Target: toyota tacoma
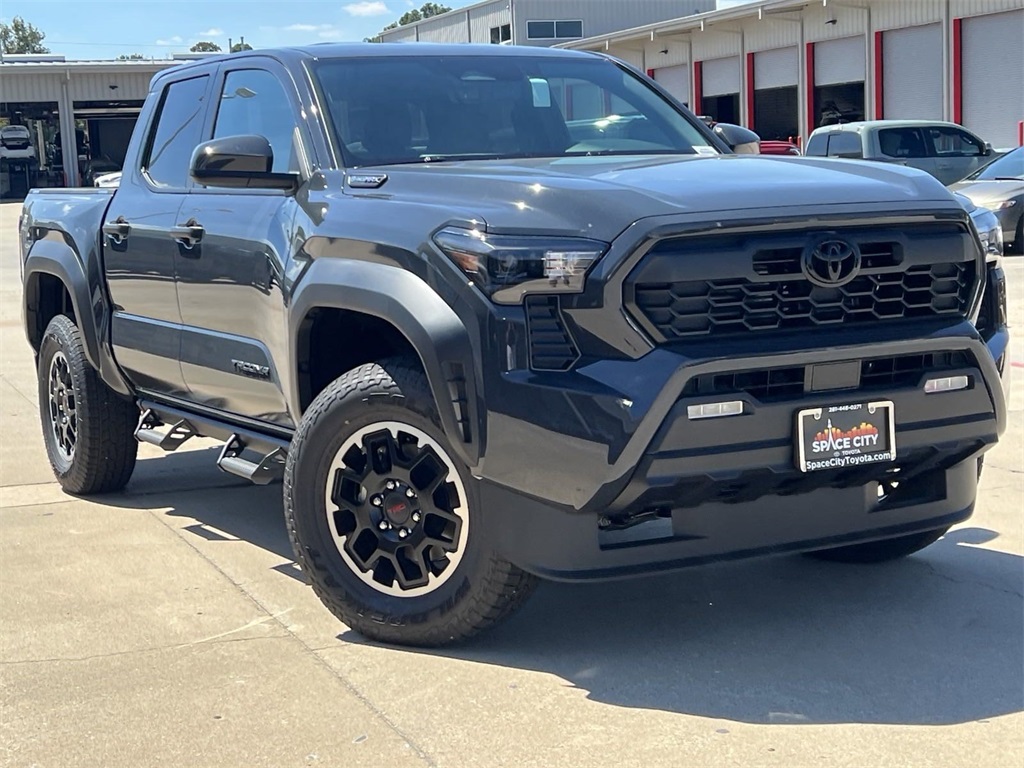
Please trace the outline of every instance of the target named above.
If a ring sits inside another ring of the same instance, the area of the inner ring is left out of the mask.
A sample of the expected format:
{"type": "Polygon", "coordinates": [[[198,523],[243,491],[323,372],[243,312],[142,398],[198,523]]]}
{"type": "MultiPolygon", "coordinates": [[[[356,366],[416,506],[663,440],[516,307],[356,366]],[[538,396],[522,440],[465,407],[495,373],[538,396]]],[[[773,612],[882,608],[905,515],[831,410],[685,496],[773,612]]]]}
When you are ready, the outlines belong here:
{"type": "Polygon", "coordinates": [[[56,478],[70,494],[111,493],[129,482],[140,440],[172,452],[196,435],[221,440],[220,469],[262,484],[282,479],[285,517],[297,560],[323,603],[351,628],[382,641],[433,646],[465,638],[507,616],[528,597],[537,579],[610,579],[758,555],[803,552],[834,561],[875,562],[917,552],[973,513],[982,458],[1005,428],[1008,331],[998,243],[936,179],[913,169],[840,160],[735,154],[744,130],[706,126],[649,79],[621,62],[597,54],[496,46],[325,45],[239,54],[183,64],[156,75],[130,144],[119,187],[33,191],[20,218],[25,326],[37,359],[42,432],[56,478]]]}

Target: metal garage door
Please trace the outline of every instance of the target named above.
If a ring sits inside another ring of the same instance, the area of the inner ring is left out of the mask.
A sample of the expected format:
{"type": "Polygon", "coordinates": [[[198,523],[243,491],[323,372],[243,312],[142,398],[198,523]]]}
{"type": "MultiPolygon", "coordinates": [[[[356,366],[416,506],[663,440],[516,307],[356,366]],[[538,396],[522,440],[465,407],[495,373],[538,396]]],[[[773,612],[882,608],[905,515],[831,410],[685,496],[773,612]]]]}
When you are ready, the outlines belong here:
{"type": "Polygon", "coordinates": [[[754,63],[754,84],[756,89],[766,89],[791,86],[796,86],[798,82],[798,55],[797,48],[791,47],[759,52],[755,54],[754,63]]]}
{"type": "Polygon", "coordinates": [[[827,85],[865,81],[866,61],[865,39],[862,35],[819,42],[814,45],[814,70],[815,86],[827,85]]]}
{"type": "Polygon", "coordinates": [[[677,66],[663,67],[654,70],[654,79],[673,95],[679,102],[689,103],[689,68],[687,64],[677,66]]]}
{"type": "Polygon", "coordinates": [[[963,124],[995,147],[1016,146],[1016,125],[1024,116],[1024,10],[963,19],[962,27],[963,124]]]}
{"type": "Polygon", "coordinates": [[[740,56],[729,57],[704,61],[702,67],[702,95],[707,96],[715,96],[740,93],[740,56]]]}
{"type": "Polygon", "coordinates": [[[883,32],[882,44],[883,66],[883,116],[888,119],[943,119],[943,81],[942,28],[940,23],[883,32]]]}

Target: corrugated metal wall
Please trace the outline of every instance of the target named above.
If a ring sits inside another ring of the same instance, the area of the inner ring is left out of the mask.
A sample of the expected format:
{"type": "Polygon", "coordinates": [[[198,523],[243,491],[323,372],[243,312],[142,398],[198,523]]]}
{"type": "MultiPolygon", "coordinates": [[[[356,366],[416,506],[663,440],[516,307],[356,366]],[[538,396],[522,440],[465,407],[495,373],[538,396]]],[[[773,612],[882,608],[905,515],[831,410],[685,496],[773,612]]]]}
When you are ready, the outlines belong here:
{"type": "Polygon", "coordinates": [[[418,25],[419,41],[424,42],[447,43],[464,43],[469,41],[470,30],[465,12],[450,14],[445,14],[436,18],[430,19],[418,25]]]}
{"type": "Polygon", "coordinates": [[[6,69],[18,65],[1,65],[0,70],[0,101],[16,103],[27,102],[51,102],[58,101],[61,97],[61,82],[64,72],[19,72],[6,69]]]}
{"type": "Polygon", "coordinates": [[[641,50],[637,50],[621,48],[617,48],[612,46],[607,53],[639,69],[644,70],[644,52],[641,50]]]}
{"type": "Polygon", "coordinates": [[[583,35],[587,37],[615,32],[659,21],[674,19],[689,14],[715,10],[715,0],[515,0],[516,44],[535,45],[549,45],[552,41],[530,41],[527,37],[527,20],[584,20],[583,35]]]}
{"type": "Polygon", "coordinates": [[[951,0],[950,7],[951,18],[974,16],[1012,10],[1021,9],[1021,0],[951,0]]]}
{"type": "Polygon", "coordinates": [[[402,42],[416,42],[417,29],[413,26],[405,26],[383,32],[381,36],[383,42],[395,43],[402,42]]]}
{"type": "Polygon", "coordinates": [[[753,18],[745,21],[743,25],[745,47],[748,52],[754,52],[800,45],[800,26],[791,22],[782,22],[768,18],[762,19],[753,18]]]}
{"type": "Polygon", "coordinates": [[[681,65],[689,63],[689,45],[684,42],[679,42],[664,38],[660,39],[656,38],[655,41],[646,43],[644,52],[645,68],[652,69],[681,65]]]}
{"type": "Polygon", "coordinates": [[[974,17],[963,20],[963,125],[997,148],[1017,145],[1017,123],[1024,118],[1024,9],[974,17]]]}
{"type": "Polygon", "coordinates": [[[124,73],[112,72],[108,74],[100,72],[78,73],[73,72],[69,87],[70,98],[74,101],[145,100],[153,74],[136,72],[124,73]]]}
{"type": "Polygon", "coordinates": [[[866,72],[866,60],[865,37],[855,36],[835,40],[821,41],[815,46],[814,59],[814,82],[817,86],[865,81],[866,72]]]}
{"type": "Polygon", "coordinates": [[[655,69],[654,74],[655,80],[678,100],[684,103],[690,103],[690,70],[688,64],[683,64],[655,69]]]}
{"type": "Polygon", "coordinates": [[[872,6],[872,26],[878,30],[917,26],[941,21],[945,0],[902,0],[898,2],[889,2],[877,3],[872,6]]]}
{"type": "Polygon", "coordinates": [[[692,34],[693,61],[700,61],[740,55],[741,51],[741,37],[739,33],[716,32],[710,29],[702,33],[697,31],[692,34]]]}
{"type": "Polygon", "coordinates": [[[490,28],[499,27],[506,24],[511,24],[511,12],[506,1],[469,10],[470,22],[470,29],[472,42],[489,43],[490,39],[490,28]]]}
{"type": "Polygon", "coordinates": [[[868,12],[865,8],[837,5],[833,3],[825,7],[818,5],[811,5],[802,12],[806,41],[813,42],[843,38],[858,35],[865,35],[868,29],[868,12]],[[834,20],[834,24],[828,22],[834,20]]]}

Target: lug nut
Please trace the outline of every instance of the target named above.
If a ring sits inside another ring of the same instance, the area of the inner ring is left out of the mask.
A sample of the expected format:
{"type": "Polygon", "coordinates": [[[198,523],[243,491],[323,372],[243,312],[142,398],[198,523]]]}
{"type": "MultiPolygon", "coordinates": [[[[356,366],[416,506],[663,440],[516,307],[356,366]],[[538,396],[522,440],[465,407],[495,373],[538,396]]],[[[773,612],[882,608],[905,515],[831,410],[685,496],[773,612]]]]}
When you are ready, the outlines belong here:
{"type": "Polygon", "coordinates": [[[395,484],[392,480],[388,480],[386,483],[386,488],[389,490],[394,490],[395,486],[395,484]]]}
{"type": "Polygon", "coordinates": [[[400,529],[398,534],[400,538],[405,538],[409,535],[409,531],[406,529],[400,529]]]}
{"type": "Polygon", "coordinates": [[[418,511],[414,511],[412,514],[412,519],[413,521],[418,523],[421,519],[421,513],[418,511]]]}
{"type": "Polygon", "coordinates": [[[371,499],[371,504],[375,506],[381,506],[382,502],[381,497],[377,495],[374,495],[371,499]]]}
{"type": "Polygon", "coordinates": [[[409,498],[415,498],[415,493],[410,487],[406,492],[406,496],[409,498]]]}
{"type": "Polygon", "coordinates": [[[383,531],[389,530],[390,526],[386,521],[381,521],[379,524],[379,529],[383,531]]]}

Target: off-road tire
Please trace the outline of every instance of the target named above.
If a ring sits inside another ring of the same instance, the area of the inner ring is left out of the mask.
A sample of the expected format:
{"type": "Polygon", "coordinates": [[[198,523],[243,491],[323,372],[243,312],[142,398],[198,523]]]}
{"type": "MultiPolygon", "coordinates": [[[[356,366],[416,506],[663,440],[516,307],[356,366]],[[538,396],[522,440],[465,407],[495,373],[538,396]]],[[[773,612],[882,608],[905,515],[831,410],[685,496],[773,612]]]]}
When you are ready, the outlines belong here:
{"type": "Polygon", "coordinates": [[[486,511],[481,509],[474,481],[445,437],[428,383],[415,360],[394,358],[360,366],[341,376],[324,389],[305,412],[289,451],[284,478],[284,507],[287,527],[297,560],[319,598],[332,613],[348,626],[371,639],[400,645],[439,646],[465,639],[493,626],[513,613],[531,594],[537,579],[504,559],[494,548],[486,511]],[[446,580],[429,593],[404,596],[383,593],[366,583],[367,574],[359,575],[351,563],[343,557],[331,526],[325,490],[336,453],[359,430],[385,423],[402,423],[424,433],[447,453],[466,490],[469,520],[462,556],[446,580]]]}
{"type": "Polygon", "coordinates": [[[948,531],[948,527],[887,539],[859,544],[809,552],[805,554],[815,559],[840,563],[867,564],[881,563],[902,558],[919,551],[932,544],[942,537],[948,531]]]}
{"type": "Polygon", "coordinates": [[[117,491],[127,484],[135,467],[138,445],[133,435],[139,412],[135,403],[118,395],[104,383],[87,359],[79,330],[68,316],[58,315],[51,320],[44,334],[39,351],[37,372],[40,415],[47,455],[56,478],[65,491],[79,496],[117,491]],[[52,361],[57,354],[63,355],[70,378],[77,426],[73,449],[69,456],[60,448],[51,421],[49,382],[52,361]]]}

